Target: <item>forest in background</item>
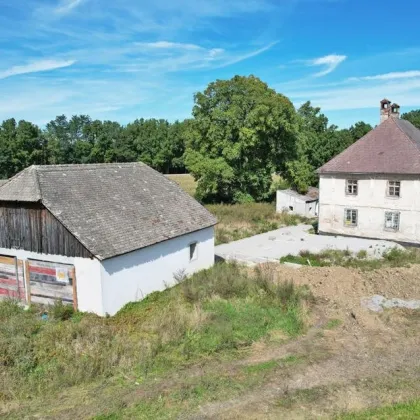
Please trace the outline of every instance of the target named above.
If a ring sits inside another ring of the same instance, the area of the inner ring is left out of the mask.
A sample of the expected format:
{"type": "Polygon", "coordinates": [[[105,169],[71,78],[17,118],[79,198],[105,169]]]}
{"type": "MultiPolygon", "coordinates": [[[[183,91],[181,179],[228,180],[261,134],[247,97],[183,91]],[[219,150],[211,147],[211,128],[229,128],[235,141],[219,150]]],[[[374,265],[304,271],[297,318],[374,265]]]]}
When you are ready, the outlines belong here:
{"type": "MultiPolygon", "coordinates": [[[[138,119],[126,125],[113,121],[92,120],[88,115],[58,116],[42,128],[26,120],[17,121],[13,118],[3,121],[0,127],[0,179],[9,178],[28,166],[35,164],[72,164],[141,161],[163,173],[191,173],[198,182],[196,197],[204,202],[239,202],[264,201],[269,199],[273,173],[278,173],[298,191],[303,192],[310,186],[318,184],[315,170],[360,138],[373,128],[361,120],[347,129],[340,129],[331,123],[318,107],[313,107],[309,101],[296,110],[288,98],[278,93],[256,77],[236,76],[229,80],[218,80],[209,84],[205,91],[194,94],[193,118],[172,122],[162,119],[138,119]]],[[[420,109],[401,115],[420,129],[420,109]]]]}

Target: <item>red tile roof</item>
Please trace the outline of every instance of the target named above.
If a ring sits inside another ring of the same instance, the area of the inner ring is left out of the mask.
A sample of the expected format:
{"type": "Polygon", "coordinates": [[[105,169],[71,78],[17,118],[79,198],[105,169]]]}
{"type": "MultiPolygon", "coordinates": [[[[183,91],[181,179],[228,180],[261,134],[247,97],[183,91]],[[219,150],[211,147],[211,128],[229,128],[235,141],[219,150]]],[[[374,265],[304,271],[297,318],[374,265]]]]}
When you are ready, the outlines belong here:
{"type": "Polygon", "coordinates": [[[420,174],[420,131],[408,121],[392,117],[389,118],[334,158],[318,169],[318,174],[335,173],[355,173],[408,174],[420,174]]]}

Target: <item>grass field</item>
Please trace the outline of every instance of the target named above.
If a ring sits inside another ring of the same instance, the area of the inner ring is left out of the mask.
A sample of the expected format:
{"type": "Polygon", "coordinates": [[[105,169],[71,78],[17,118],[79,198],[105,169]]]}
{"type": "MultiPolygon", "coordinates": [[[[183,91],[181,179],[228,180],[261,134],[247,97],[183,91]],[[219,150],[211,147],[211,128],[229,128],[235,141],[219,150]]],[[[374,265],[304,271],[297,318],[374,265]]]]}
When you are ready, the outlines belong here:
{"type": "MultiPolygon", "coordinates": [[[[219,204],[206,205],[206,208],[216,216],[219,222],[215,230],[216,244],[220,244],[230,242],[273,230],[283,226],[296,225],[300,223],[308,222],[308,220],[298,216],[285,213],[276,213],[275,203],[248,203],[246,204],[235,204],[233,205],[219,204]]],[[[187,174],[183,175],[169,175],[168,177],[179,184],[185,191],[192,195],[194,194],[196,186],[193,177],[187,174]]]]}

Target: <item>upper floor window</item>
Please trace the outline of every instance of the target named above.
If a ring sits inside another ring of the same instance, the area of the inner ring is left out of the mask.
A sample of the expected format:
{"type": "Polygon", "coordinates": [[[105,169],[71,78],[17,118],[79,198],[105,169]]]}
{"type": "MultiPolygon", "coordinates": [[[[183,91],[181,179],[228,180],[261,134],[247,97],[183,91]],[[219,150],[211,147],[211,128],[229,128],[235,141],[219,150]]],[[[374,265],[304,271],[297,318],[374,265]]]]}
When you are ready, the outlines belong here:
{"type": "Polygon", "coordinates": [[[387,195],[391,197],[400,197],[400,190],[401,182],[399,181],[388,181],[387,191],[387,195]]]}
{"type": "Polygon", "coordinates": [[[345,226],[357,226],[358,218],[358,211],[355,209],[345,209],[344,218],[344,222],[345,226]]]}
{"type": "Polygon", "coordinates": [[[357,195],[358,193],[358,181],[356,180],[347,180],[346,183],[346,194],[349,195],[357,195]]]}

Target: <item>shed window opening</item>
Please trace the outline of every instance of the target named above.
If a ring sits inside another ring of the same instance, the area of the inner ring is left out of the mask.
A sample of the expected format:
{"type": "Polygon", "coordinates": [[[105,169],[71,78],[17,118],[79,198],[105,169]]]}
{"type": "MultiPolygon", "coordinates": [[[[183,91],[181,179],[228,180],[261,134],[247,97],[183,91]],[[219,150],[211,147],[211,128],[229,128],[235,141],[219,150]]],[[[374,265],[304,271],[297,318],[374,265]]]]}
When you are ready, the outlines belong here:
{"type": "Polygon", "coordinates": [[[346,191],[347,194],[350,195],[357,195],[358,193],[358,181],[356,180],[347,180],[346,191]]]}
{"type": "Polygon", "coordinates": [[[396,212],[385,212],[385,229],[388,230],[398,231],[399,230],[400,218],[400,213],[396,212]]]}
{"type": "Polygon", "coordinates": [[[357,226],[358,217],[358,213],[357,210],[353,209],[346,209],[345,212],[344,224],[347,226],[357,226]]]}
{"type": "Polygon", "coordinates": [[[195,243],[191,243],[189,246],[189,253],[190,261],[197,259],[197,251],[198,245],[195,241],[195,243]]]}
{"type": "Polygon", "coordinates": [[[388,181],[388,195],[392,197],[400,197],[400,189],[401,185],[400,181],[388,181]]]}

